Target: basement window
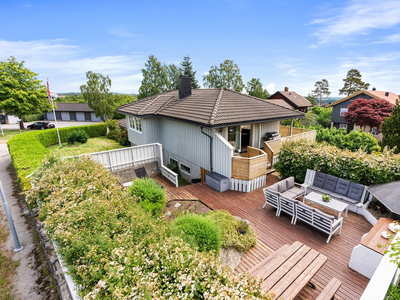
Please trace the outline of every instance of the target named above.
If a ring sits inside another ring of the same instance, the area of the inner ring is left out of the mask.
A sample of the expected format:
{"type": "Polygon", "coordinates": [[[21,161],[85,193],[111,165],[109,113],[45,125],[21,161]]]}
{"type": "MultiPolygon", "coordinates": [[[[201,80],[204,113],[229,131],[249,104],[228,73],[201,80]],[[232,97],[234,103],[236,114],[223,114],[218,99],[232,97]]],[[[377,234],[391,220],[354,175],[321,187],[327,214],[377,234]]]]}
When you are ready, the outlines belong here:
{"type": "Polygon", "coordinates": [[[182,171],[190,175],[190,167],[182,163],[180,163],[181,171],[182,171]]]}
{"type": "Polygon", "coordinates": [[[178,161],[174,159],[171,157],[169,159],[169,163],[171,164],[176,163],[178,166],[178,161]]]}

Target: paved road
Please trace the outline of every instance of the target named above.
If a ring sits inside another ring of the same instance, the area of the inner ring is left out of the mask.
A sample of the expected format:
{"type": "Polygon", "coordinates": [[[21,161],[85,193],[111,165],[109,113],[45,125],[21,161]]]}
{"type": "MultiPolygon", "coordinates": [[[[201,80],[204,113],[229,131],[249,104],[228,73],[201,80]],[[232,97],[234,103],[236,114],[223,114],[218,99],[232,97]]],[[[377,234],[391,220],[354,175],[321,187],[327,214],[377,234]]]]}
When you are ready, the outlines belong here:
{"type": "MultiPolygon", "coordinates": [[[[65,127],[76,126],[88,125],[97,124],[101,122],[87,122],[69,121],[58,121],[57,124],[59,128],[65,127]]],[[[19,128],[18,124],[1,124],[2,128],[5,129],[19,129],[19,128]]],[[[25,122],[24,124],[25,128],[29,125],[35,122],[25,122]]]]}

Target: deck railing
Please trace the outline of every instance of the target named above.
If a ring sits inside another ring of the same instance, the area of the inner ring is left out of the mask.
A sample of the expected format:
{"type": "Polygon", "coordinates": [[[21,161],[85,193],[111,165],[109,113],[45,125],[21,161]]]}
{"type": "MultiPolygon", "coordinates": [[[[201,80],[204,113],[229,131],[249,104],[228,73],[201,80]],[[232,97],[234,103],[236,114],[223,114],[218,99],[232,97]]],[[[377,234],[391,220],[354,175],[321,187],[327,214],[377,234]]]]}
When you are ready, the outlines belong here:
{"type": "Polygon", "coordinates": [[[100,162],[107,170],[114,171],[144,164],[156,161],[158,162],[161,173],[164,176],[177,186],[178,186],[178,175],[163,165],[163,158],[162,145],[158,143],[150,144],[119,149],[113,150],[80,155],[76,156],[66,157],[67,158],[86,156],[90,156],[94,160],[100,162]]]}
{"type": "Polygon", "coordinates": [[[267,154],[262,150],[247,146],[247,153],[243,156],[232,156],[232,178],[236,179],[247,180],[251,180],[266,174],[268,162],[267,164],[267,154]]]}

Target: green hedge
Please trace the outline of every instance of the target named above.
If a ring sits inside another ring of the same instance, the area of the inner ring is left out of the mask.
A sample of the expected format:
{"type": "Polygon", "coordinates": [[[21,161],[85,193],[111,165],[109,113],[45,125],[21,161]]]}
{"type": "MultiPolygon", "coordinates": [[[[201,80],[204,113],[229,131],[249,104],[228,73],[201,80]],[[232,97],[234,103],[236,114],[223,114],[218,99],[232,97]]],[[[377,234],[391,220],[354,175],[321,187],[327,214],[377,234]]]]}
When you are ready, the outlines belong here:
{"type": "Polygon", "coordinates": [[[224,267],[213,253],[195,251],[173,234],[172,224],[161,217],[154,218],[129,196],[128,191],[120,186],[117,179],[99,163],[85,157],[61,161],[50,156],[34,176],[35,188],[27,191],[26,196],[31,206],[38,202],[40,206],[39,217],[44,221],[44,225],[50,236],[59,246],[59,253],[65,263],[82,299],[241,299],[271,299],[267,292],[261,291],[262,281],[244,274],[235,277],[229,267],[224,267]]]}
{"type": "MultiPolygon", "coordinates": [[[[7,141],[8,148],[12,159],[13,164],[17,174],[20,185],[23,190],[29,189],[31,187],[29,179],[24,178],[28,175],[35,171],[41,164],[44,158],[50,154],[50,150],[46,148],[59,142],[56,129],[47,129],[49,130],[44,130],[28,132],[15,136],[7,141]]],[[[105,136],[106,132],[106,128],[104,124],[87,125],[62,128],[59,128],[60,138],[62,142],[66,142],[69,135],[76,130],[84,130],[90,137],[105,136]]]]}
{"type": "Polygon", "coordinates": [[[385,149],[380,153],[369,154],[361,150],[354,152],[347,150],[342,150],[332,145],[317,143],[311,143],[305,140],[294,142],[286,142],[282,145],[279,156],[279,162],[274,165],[277,170],[283,179],[294,175],[296,182],[304,182],[307,169],[319,171],[355,182],[367,185],[390,182],[400,180],[400,155],[393,154],[392,151],[385,149]]]}

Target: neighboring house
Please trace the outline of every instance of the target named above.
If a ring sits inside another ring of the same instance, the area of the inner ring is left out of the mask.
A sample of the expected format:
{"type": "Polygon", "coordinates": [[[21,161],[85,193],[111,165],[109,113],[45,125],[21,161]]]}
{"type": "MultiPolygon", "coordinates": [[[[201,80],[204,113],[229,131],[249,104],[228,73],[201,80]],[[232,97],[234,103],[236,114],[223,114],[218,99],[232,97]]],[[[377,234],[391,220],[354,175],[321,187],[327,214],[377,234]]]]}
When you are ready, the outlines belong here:
{"type": "MultiPolygon", "coordinates": [[[[83,121],[100,122],[101,118],[95,116],[94,110],[90,109],[87,103],[56,103],[57,108],[55,109],[56,117],[58,121],[83,121]]],[[[54,115],[52,111],[44,114],[44,120],[54,121],[54,115]]]]}
{"type": "Polygon", "coordinates": [[[307,112],[308,108],[312,107],[313,105],[306,99],[302,96],[296,93],[297,92],[289,91],[289,87],[285,87],[284,91],[278,91],[276,92],[267,99],[266,99],[268,102],[275,103],[279,105],[303,112],[307,112]]]}
{"type": "MultiPolygon", "coordinates": [[[[347,110],[348,105],[352,103],[351,100],[364,99],[368,100],[373,99],[383,99],[388,101],[393,104],[395,104],[397,98],[398,100],[398,95],[390,92],[381,91],[377,91],[374,89],[370,90],[362,90],[346,97],[331,104],[327,107],[332,107],[331,125],[332,129],[333,127],[345,129],[348,134],[352,130],[358,130],[360,127],[354,124],[345,121],[343,117],[347,110]]],[[[374,135],[379,141],[381,138],[381,134],[374,135]]],[[[367,127],[366,131],[368,132],[371,130],[367,127]]],[[[373,135],[374,133],[373,129],[372,131],[373,135]]]]}
{"type": "Polygon", "coordinates": [[[3,124],[16,124],[18,121],[19,120],[18,117],[12,116],[13,115],[8,115],[0,114],[0,123],[3,124]]]}
{"type": "MultiPolygon", "coordinates": [[[[280,120],[304,117],[303,113],[270,103],[264,100],[223,88],[219,89],[205,89],[191,90],[190,77],[184,76],[179,79],[179,90],[174,90],[142,99],[119,107],[117,111],[127,116],[128,137],[132,144],[139,145],[154,143],[162,143],[164,163],[177,162],[183,178],[192,183],[204,178],[204,174],[213,171],[232,179],[233,161],[234,152],[247,151],[247,146],[255,147],[245,156],[250,157],[263,152],[259,149],[263,147],[264,142],[263,137],[267,131],[279,131],[279,124],[280,120]]],[[[249,176],[250,160],[243,163],[243,179],[252,180],[255,175],[249,176]]],[[[266,175],[267,158],[264,153],[262,164],[266,163],[258,171],[266,175]]]]}

